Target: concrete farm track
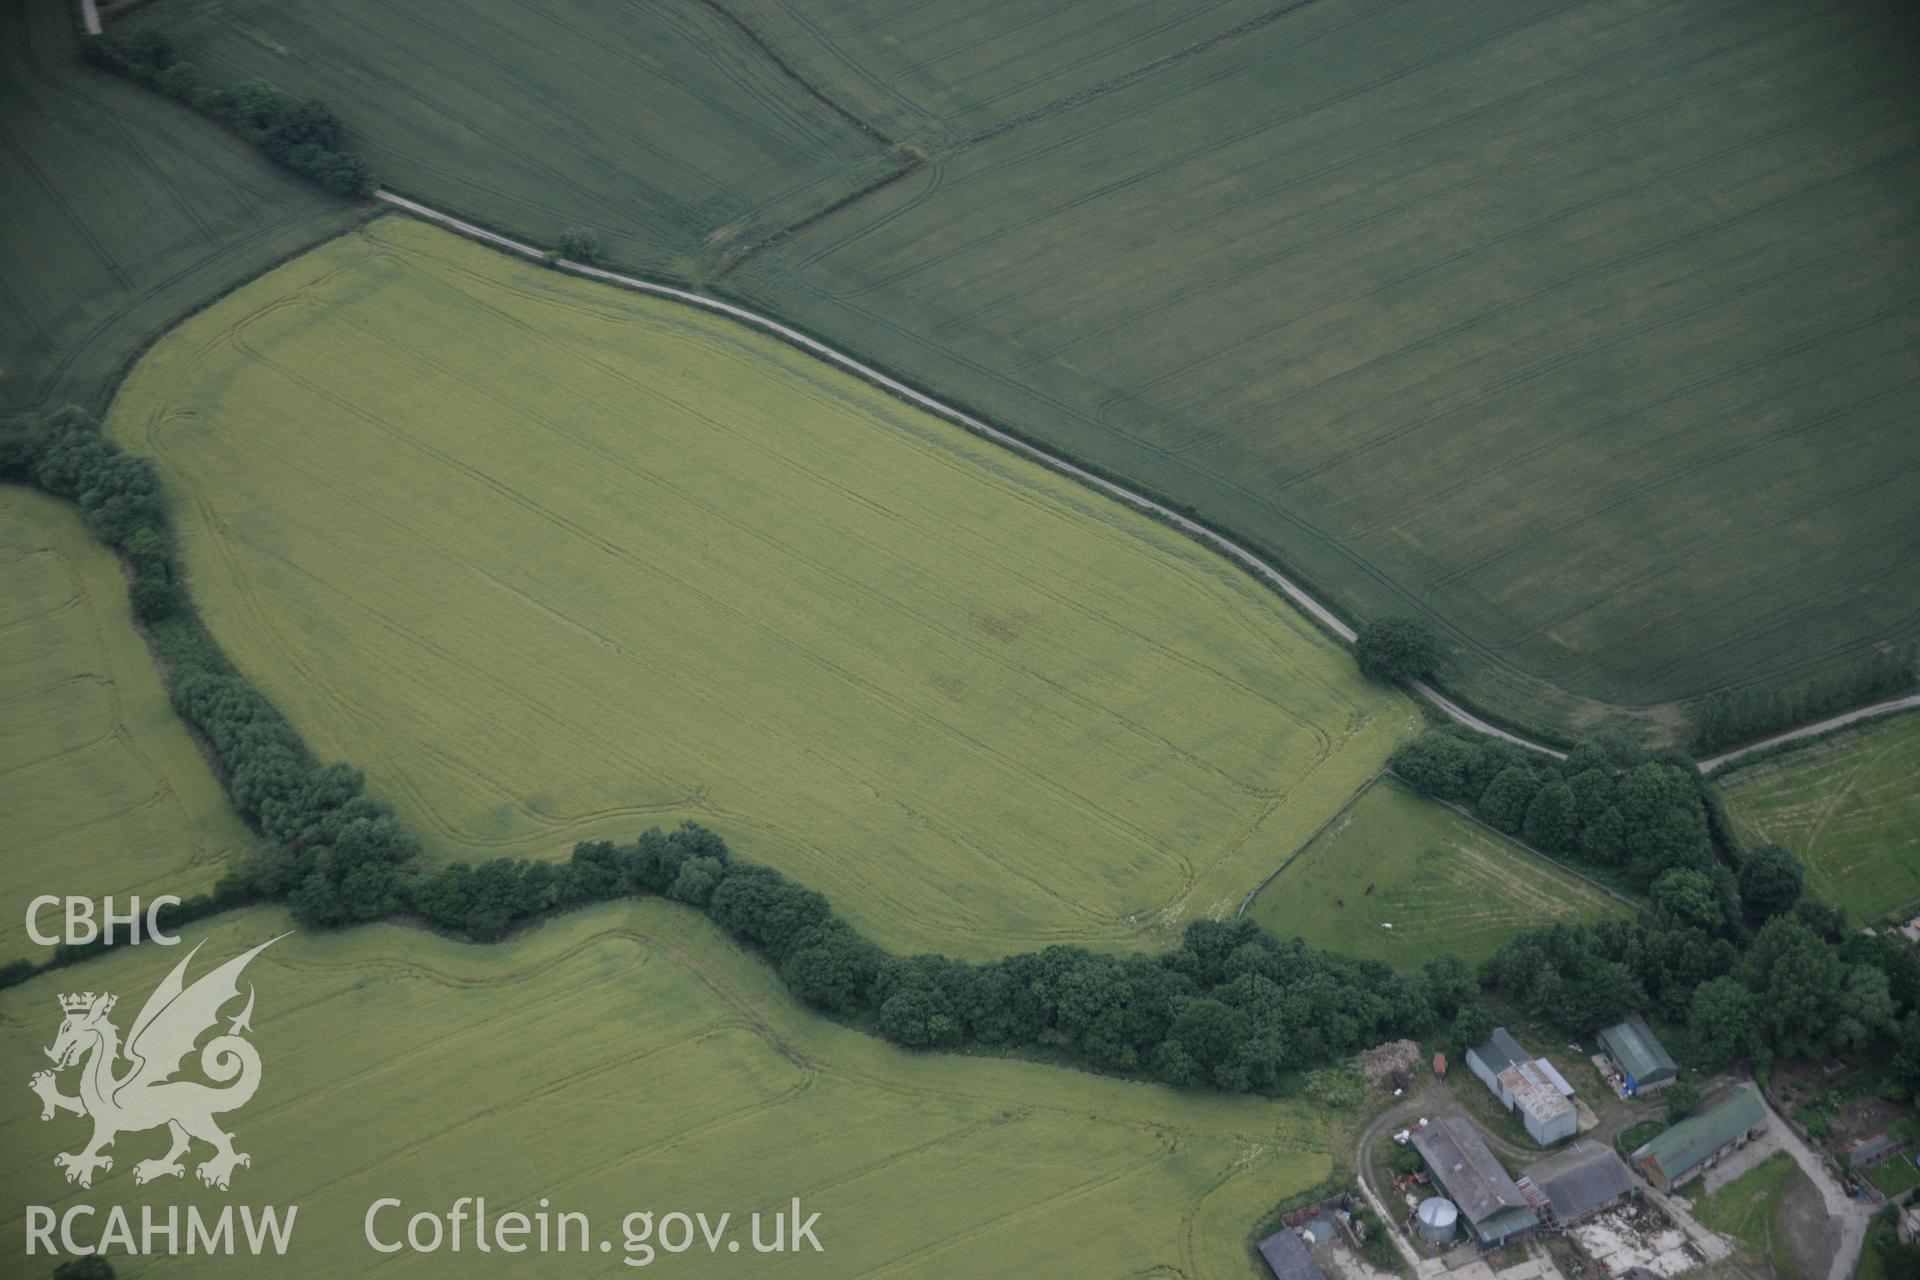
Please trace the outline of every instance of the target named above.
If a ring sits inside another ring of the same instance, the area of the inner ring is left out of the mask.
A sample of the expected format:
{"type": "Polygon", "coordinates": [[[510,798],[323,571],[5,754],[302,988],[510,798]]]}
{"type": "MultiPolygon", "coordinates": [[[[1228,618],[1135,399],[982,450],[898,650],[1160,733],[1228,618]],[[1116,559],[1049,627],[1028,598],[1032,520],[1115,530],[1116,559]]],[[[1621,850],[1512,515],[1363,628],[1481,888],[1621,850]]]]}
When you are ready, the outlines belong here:
{"type": "MultiPolygon", "coordinates": [[[[1141,493],[1080,466],[929,395],[793,327],[730,301],[557,257],[551,265],[574,274],[720,313],[772,334],[948,420],[1172,524],[1232,558],[1281,591],[1293,603],[1349,645],[1356,640],[1355,630],[1273,565],[1235,541],[1141,493]]],[[[1700,762],[1700,772],[1709,773],[1744,756],[1883,714],[1920,706],[1920,693],[1864,706],[1841,715],[1751,743],[1700,762]]],[[[383,202],[498,248],[537,261],[548,261],[545,250],[487,229],[383,188],[374,195],[383,202]]],[[[1507,731],[1475,715],[1422,680],[1414,680],[1411,688],[1461,725],[1555,759],[1565,759],[1565,753],[1507,731]]]]}

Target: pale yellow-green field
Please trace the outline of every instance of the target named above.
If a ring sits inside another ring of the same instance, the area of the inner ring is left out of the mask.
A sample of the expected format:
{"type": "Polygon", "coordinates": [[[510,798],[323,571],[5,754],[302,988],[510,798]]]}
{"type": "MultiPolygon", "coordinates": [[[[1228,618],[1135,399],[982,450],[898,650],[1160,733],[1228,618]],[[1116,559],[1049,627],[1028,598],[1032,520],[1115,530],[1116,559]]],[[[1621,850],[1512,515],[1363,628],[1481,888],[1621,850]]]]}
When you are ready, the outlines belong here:
{"type": "Polygon", "coordinates": [[[389,217],[272,272],[172,331],[135,370],[115,402],[108,430],[127,447],[156,457],[175,508],[196,598],[215,636],[324,757],[355,761],[437,857],[559,856],[575,843],[698,818],[754,857],[825,891],[856,924],[890,947],[983,955],[1054,941],[1157,944],[1188,918],[1225,911],[1357,787],[1418,724],[1408,700],[1362,681],[1348,656],[1250,579],[1172,531],[732,322],[519,262],[415,222],[389,217]]]}
{"type": "MultiPolygon", "coordinates": [[[[765,968],[688,909],[652,900],[609,905],[559,919],[511,943],[479,948],[391,925],[289,937],[268,948],[244,974],[257,993],[252,1038],[264,1063],[258,1095],[221,1121],[252,1160],[224,1195],[193,1183],[192,1154],[185,1178],[134,1186],[132,1165],[164,1150],[165,1133],[124,1133],[91,1190],[68,1186],[51,1158],[80,1144],[86,1127],[70,1114],[45,1123],[24,1086],[0,1091],[0,1255],[23,1257],[23,1205],[145,1205],[299,1205],[287,1259],[114,1261],[122,1276],[608,1276],[631,1273],[613,1256],[376,1255],[362,1240],[366,1207],[383,1196],[443,1214],[458,1195],[485,1196],[494,1214],[538,1205],[588,1213],[595,1239],[620,1239],[620,1219],[633,1210],[768,1213],[800,1196],[825,1253],[663,1256],[643,1274],[934,1277],[1173,1275],[1248,1278],[1247,1235],[1271,1206],[1327,1177],[1331,1167],[1325,1126],[1306,1106],[1122,1082],[1043,1065],[906,1052],[803,1011],[765,968]]],[[[151,987],[186,950],[141,947],[0,994],[0,1077],[23,1086],[60,1019],[55,993],[80,986],[121,996],[115,1019],[124,1032],[151,987]]],[[[190,928],[196,974],[287,928],[285,914],[261,907],[190,928]]]]}
{"type": "MultiPolygon", "coordinates": [[[[0,963],[23,957],[41,960],[51,949],[31,944],[23,922],[28,903],[37,896],[189,896],[210,887],[250,838],[167,699],[148,653],[131,620],[123,575],[113,555],[93,540],[70,504],[12,485],[0,487],[0,814],[5,814],[5,856],[0,858],[0,963]]],[[[41,916],[42,931],[59,932],[57,911],[41,916]]]]}

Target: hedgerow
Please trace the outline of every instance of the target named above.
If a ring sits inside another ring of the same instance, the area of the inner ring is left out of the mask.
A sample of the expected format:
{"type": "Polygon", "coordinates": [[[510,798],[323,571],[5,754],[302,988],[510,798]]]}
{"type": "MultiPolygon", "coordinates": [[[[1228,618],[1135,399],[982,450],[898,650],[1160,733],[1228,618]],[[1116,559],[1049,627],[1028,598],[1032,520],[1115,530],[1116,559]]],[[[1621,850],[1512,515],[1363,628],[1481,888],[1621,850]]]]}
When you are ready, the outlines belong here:
{"type": "Polygon", "coordinates": [[[80,47],[89,61],[189,104],[193,109],[229,127],[280,164],[308,176],[339,196],[370,197],[379,185],[362,155],[343,146],[344,128],[325,101],[291,99],[259,80],[224,87],[210,82],[196,65],[177,58],[171,40],[162,33],[144,30],[127,39],[105,34],[85,36],[80,47]]]}
{"type": "Polygon", "coordinates": [[[122,552],[133,573],[130,598],[160,657],[173,704],[206,744],[237,813],[263,838],[258,852],[207,896],[177,910],[170,923],[251,899],[284,901],[300,924],[325,929],[409,912],[450,933],[485,943],[554,911],[633,896],[660,896],[686,903],[768,961],[799,1000],[915,1049],[978,1045],[1043,1051],[1095,1067],[1187,1085],[1270,1091],[1284,1074],[1338,1060],[1382,1039],[1421,1034],[1475,998],[1472,977],[1458,960],[1444,956],[1413,975],[1278,940],[1248,921],[1192,923],[1176,948],[1157,956],[1112,957],[1064,946],[979,964],[934,955],[892,956],[838,916],[824,896],[767,867],[733,857],[720,836],[696,825],[646,832],[630,844],[582,842],[565,863],[505,859],[422,870],[417,844],[350,765],[316,761],[286,718],[226,660],[181,591],[165,511],[150,465],[120,450],[83,411],[69,408],[42,422],[0,430],[0,479],[25,482],[77,502],[95,534],[122,552]],[[166,591],[165,607],[149,616],[149,586],[166,591]]]}
{"type": "Polygon", "coordinates": [[[1427,795],[1468,807],[1483,820],[1549,854],[1566,857],[1643,890],[1667,872],[1682,868],[1720,879],[1711,850],[1706,788],[1689,758],[1674,752],[1647,753],[1621,740],[1581,742],[1562,762],[1452,726],[1428,731],[1400,749],[1390,763],[1395,772],[1427,795]]]}
{"type": "Polygon", "coordinates": [[[1832,676],[1805,684],[1781,688],[1761,687],[1714,692],[1701,700],[1693,710],[1693,746],[1703,754],[1757,739],[1769,734],[1912,691],[1916,682],[1916,664],[1912,646],[1899,649],[1877,649],[1832,676]]]}

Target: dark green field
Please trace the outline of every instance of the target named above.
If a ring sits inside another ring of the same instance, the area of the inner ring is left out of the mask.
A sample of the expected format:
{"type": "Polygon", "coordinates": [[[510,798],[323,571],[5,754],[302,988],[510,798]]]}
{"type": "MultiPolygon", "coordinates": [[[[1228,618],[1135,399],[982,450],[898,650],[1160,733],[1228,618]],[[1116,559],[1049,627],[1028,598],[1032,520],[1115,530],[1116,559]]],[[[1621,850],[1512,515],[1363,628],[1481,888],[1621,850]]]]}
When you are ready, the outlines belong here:
{"type": "Polygon", "coordinates": [[[612,259],[679,274],[697,274],[738,241],[760,237],[899,169],[880,140],[812,94],[715,10],[697,3],[608,6],[587,0],[473,5],[441,0],[399,5],[382,0],[344,0],[323,6],[245,1],[152,6],[123,29],[156,24],[173,33],[183,54],[223,82],[258,76],[295,95],[324,97],[337,109],[376,171],[392,188],[551,245],[570,226],[594,227],[612,259]]]}
{"type": "Polygon", "coordinates": [[[174,103],[80,63],[73,4],[65,0],[8,0],[0,12],[0,412],[95,400],[129,356],[174,319],[335,228],[351,216],[347,205],[260,158],[248,145],[174,103]]]}
{"type": "Polygon", "coordinates": [[[622,263],[696,276],[1201,512],[1272,551],[1352,616],[1418,612],[1444,633],[1450,684],[1511,719],[1569,728],[1625,711],[1659,736],[1678,735],[1678,701],[1726,684],[1796,681],[1850,664],[1874,642],[1920,635],[1920,530],[1911,496],[1920,480],[1920,17],[1905,3],[1704,0],[1700,3],[1352,0],[1264,10],[1242,3],[993,5],[746,3],[601,11],[583,3],[393,6],[358,0],[319,12],[270,0],[160,0],[135,19],[169,27],[197,61],[332,98],[392,182],[417,196],[549,242],[568,223],[596,225],[622,263]]]}

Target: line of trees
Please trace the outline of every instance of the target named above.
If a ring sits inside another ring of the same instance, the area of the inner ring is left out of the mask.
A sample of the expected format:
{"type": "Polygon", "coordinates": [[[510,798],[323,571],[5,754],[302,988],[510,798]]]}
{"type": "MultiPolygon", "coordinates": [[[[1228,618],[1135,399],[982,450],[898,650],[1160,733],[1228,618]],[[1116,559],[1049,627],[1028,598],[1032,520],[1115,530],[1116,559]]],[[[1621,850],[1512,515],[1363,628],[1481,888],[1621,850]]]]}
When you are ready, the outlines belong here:
{"type": "Polygon", "coordinates": [[[407,888],[411,909],[444,928],[486,941],[548,911],[630,896],[662,895],[701,910],[726,932],[763,956],[798,998],[824,1013],[868,1027],[911,1049],[983,1046],[1036,1050],[1103,1070],[1148,1077],[1177,1085],[1261,1092],[1273,1090],[1285,1075],[1342,1059],[1384,1039],[1421,1034],[1456,1015],[1478,995],[1472,972],[1453,956],[1436,959],[1418,973],[1399,973],[1380,963],[1349,960],[1275,937],[1248,921],[1194,921],[1174,949],[1157,955],[1107,956],[1064,945],[978,964],[938,955],[893,956],[837,916],[824,896],[764,866],[733,858],[719,835],[690,823],[668,834],[652,829],[632,844],[581,843],[566,864],[508,860],[442,868],[407,888]]]}
{"type": "Polygon", "coordinates": [[[1901,649],[1878,649],[1844,670],[1809,684],[1787,688],[1753,688],[1715,692],[1702,699],[1693,713],[1693,744],[1703,755],[1864,705],[1911,692],[1916,684],[1916,664],[1912,646],[1901,649]]]}
{"type": "MultiPolygon", "coordinates": [[[[0,430],[0,480],[24,483],[76,503],[90,532],[123,555],[132,574],[129,605],[158,650],[173,707],[207,744],[236,812],[266,841],[266,850],[245,872],[235,871],[192,907],[201,914],[254,897],[285,898],[302,924],[328,926],[389,915],[402,907],[401,872],[419,850],[387,805],[365,794],[362,775],[348,765],[317,763],[283,715],[234,669],[196,617],[181,584],[158,484],[149,461],[126,453],[101,433],[97,420],[80,408],[67,407],[37,422],[12,424],[0,430]]],[[[193,919],[184,903],[177,919],[193,919]]]]}
{"type": "MultiPolygon", "coordinates": [[[[1622,866],[1647,890],[1650,910],[1637,917],[1576,924],[1559,923],[1517,935],[1482,965],[1477,980],[1518,1008],[1578,1037],[1638,1009],[1689,1028],[1702,1063],[1718,1064],[1749,1057],[1826,1057],[1880,1043],[1896,1048],[1896,1072],[1909,1090],[1920,1091],[1920,954],[1892,937],[1851,931],[1842,912],[1804,892],[1804,867],[1775,844],[1742,849],[1726,840],[1718,857],[1707,835],[1706,811],[1695,806],[1710,784],[1672,761],[1638,760],[1615,744],[1585,744],[1558,768],[1532,767],[1550,778],[1536,788],[1518,827],[1547,848],[1553,844],[1526,821],[1554,785],[1566,785],[1582,821],[1578,840],[1563,836],[1561,848],[1605,865],[1622,866]],[[1626,851],[1625,862],[1595,855],[1613,849],[1626,851]],[[1610,788],[1591,777],[1595,770],[1609,771],[1610,788]]],[[[1429,734],[1406,750],[1407,763],[1424,787],[1446,789],[1454,780],[1458,752],[1429,734]]],[[[1519,803],[1483,792],[1477,811],[1511,831],[1519,803]]],[[[1478,777],[1493,792],[1494,761],[1480,761],[1446,798],[1460,800],[1478,777]]]]}
{"type": "MultiPolygon", "coordinates": [[[[658,895],[688,904],[767,959],[801,1001],[915,1049],[984,1045],[1037,1050],[1095,1067],[1184,1085],[1271,1091],[1284,1074],[1336,1061],[1383,1039],[1424,1033],[1477,998],[1473,974],[1452,956],[1409,975],[1276,939],[1250,922],[1195,922],[1176,948],[1156,956],[1111,957],[1063,946],[977,965],[937,955],[892,956],[835,915],[825,897],[764,866],[733,858],[720,836],[695,825],[646,833],[632,844],[581,843],[566,864],[507,859],[421,871],[417,844],[350,765],[318,763],[280,712],[225,659],[181,590],[166,513],[150,463],[121,451],[86,412],[71,407],[39,422],[0,427],[0,479],[30,484],[76,503],[94,534],[123,553],[133,573],[132,605],[159,654],[173,704],[208,747],[236,811],[262,839],[254,854],[207,895],[175,909],[169,925],[248,900],[283,900],[301,925],[325,928],[412,912],[444,930],[485,943],[553,911],[635,895],[658,895]]],[[[0,980],[20,981],[33,970],[22,962],[0,972],[0,980]]]]}
{"type": "Polygon", "coordinates": [[[1555,761],[1510,743],[1451,726],[1428,731],[1396,752],[1390,766],[1416,788],[1439,799],[1466,806],[1488,823],[1550,854],[1580,862],[1643,890],[1676,871],[1706,877],[1723,893],[1732,892],[1731,872],[1716,862],[1711,851],[1705,785],[1689,758],[1674,752],[1647,753],[1623,739],[1602,739],[1578,743],[1564,761],[1555,761]]]}
{"type": "MultiPolygon", "coordinates": [[[[1636,1009],[1651,1009],[1664,1019],[1688,1026],[1703,1063],[1726,1063],[1745,1057],[1823,1058],[1882,1042],[1920,1051],[1920,962],[1912,948],[1885,935],[1842,932],[1837,915],[1808,900],[1812,909],[1773,916],[1757,929],[1708,929],[1661,914],[1647,920],[1555,925],[1515,937],[1486,962],[1479,977],[1513,1003],[1572,1035],[1583,1035],[1636,1009]]],[[[1909,1089],[1920,1086],[1920,1055],[1903,1071],[1909,1089]]]]}
{"type": "Polygon", "coordinates": [[[1513,1005],[1577,1037],[1637,1009],[1688,1026],[1704,1061],[1725,1062],[1748,1056],[1824,1057],[1878,1043],[1893,1043],[1906,1087],[1920,1091],[1920,956],[1892,939],[1849,931],[1843,913],[1804,893],[1804,870],[1788,851],[1772,845],[1714,848],[1710,785],[1676,753],[1646,754],[1621,741],[1584,742],[1558,763],[1451,728],[1430,731],[1395,754],[1394,769],[1427,794],[1471,807],[1484,820],[1548,852],[1615,873],[1647,893],[1651,910],[1635,919],[1549,925],[1508,940],[1481,968],[1477,979],[1513,1005]]]}
{"type": "Polygon", "coordinates": [[[312,178],[338,196],[370,197],[378,183],[362,155],[344,146],[344,128],[332,109],[323,100],[292,100],[258,79],[229,87],[210,83],[198,67],[177,57],[172,41],[163,33],[145,29],[125,39],[107,34],[83,37],[81,48],[87,60],[189,104],[193,109],[233,129],[276,162],[312,178]]]}
{"type": "MultiPolygon", "coordinates": [[[[225,660],[182,591],[164,506],[150,463],[122,452],[83,410],[69,408],[38,422],[0,427],[0,480],[27,483],[76,503],[91,532],[122,553],[131,572],[130,603],[159,653],[174,706],[206,743],[237,812],[263,839],[253,856],[208,893],[174,910],[171,925],[248,900],[283,900],[303,926],[334,927],[410,912],[449,932],[486,943],[551,912],[634,895],[660,895],[692,906],[767,960],[802,1002],[912,1048],[996,1047],[1028,1050],[1176,1085],[1270,1092],[1288,1075],[1336,1061],[1380,1040],[1447,1029],[1456,1043],[1479,1040],[1489,1026],[1481,985],[1579,1035],[1638,1007],[1690,1025],[1707,1054],[1826,1054],[1888,1036],[1920,1085],[1920,959],[1887,939],[1846,934],[1841,914],[1805,896],[1798,863],[1775,847],[1730,852],[1732,868],[1713,856],[1705,783],[1682,755],[1648,755],[1621,741],[1583,742],[1561,763],[1455,729],[1432,730],[1396,753],[1394,767],[1413,784],[1551,852],[1576,856],[1647,889],[1653,910],[1641,919],[1552,927],[1515,937],[1476,973],[1450,955],[1406,973],[1277,939],[1249,921],[1195,921],[1170,952],[1115,958],[1064,945],[984,963],[886,952],[838,916],[823,896],[767,867],[733,858],[720,836],[696,825],[642,834],[634,843],[582,842],[566,863],[508,860],[421,870],[417,844],[350,765],[318,763],[285,718],[225,660]]],[[[20,981],[32,966],[0,969],[0,981],[20,981]]]]}

